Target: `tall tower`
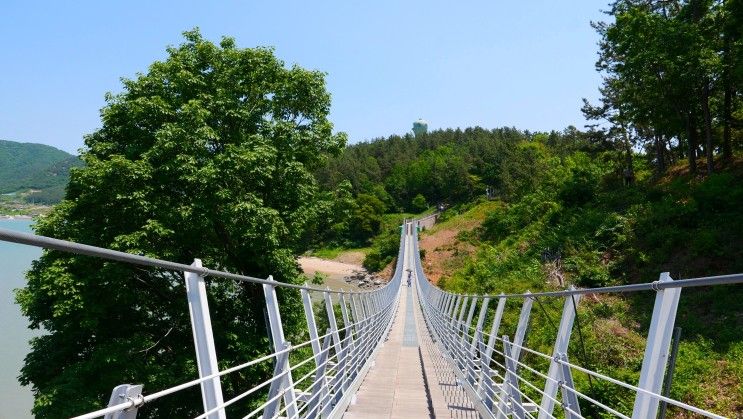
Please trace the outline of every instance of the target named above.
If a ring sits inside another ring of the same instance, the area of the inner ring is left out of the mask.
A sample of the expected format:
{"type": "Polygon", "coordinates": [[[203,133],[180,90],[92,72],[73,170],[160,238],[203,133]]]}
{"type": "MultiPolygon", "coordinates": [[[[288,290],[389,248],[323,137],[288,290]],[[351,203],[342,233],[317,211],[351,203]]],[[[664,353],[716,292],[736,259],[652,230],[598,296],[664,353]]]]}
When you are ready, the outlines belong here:
{"type": "Polygon", "coordinates": [[[427,133],[428,123],[424,120],[420,118],[418,120],[413,123],[413,127],[412,129],[416,137],[427,133]]]}

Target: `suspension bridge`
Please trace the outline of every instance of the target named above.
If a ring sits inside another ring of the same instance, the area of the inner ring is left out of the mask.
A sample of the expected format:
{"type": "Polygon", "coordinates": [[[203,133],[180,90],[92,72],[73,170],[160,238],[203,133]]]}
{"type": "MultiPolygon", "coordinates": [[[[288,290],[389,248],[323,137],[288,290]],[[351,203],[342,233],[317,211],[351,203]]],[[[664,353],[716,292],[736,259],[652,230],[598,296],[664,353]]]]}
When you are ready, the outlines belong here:
{"type": "Polygon", "coordinates": [[[665,416],[667,406],[674,406],[682,416],[718,418],[723,416],[668,397],[667,389],[672,373],[672,339],[678,303],[683,288],[743,283],[743,274],[676,280],[663,272],[657,281],[643,284],[534,293],[487,295],[463,295],[446,292],[429,283],[423,271],[418,246],[418,223],[431,223],[430,219],[407,221],[401,226],[400,245],[394,276],[384,287],[368,291],[344,291],[282,283],[269,278],[257,278],[205,268],[198,259],[190,265],[145,257],[61,240],[0,229],[1,240],[179,272],[183,274],[191,319],[198,376],[167,389],[147,388],[146,383],[117,385],[99,410],[80,414],[77,418],[132,419],[159,400],[186,389],[200,387],[204,412],[195,418],[225,419],[227,408],[248,397],[261,400],[252,411],[241,412],[240,417],[333,418],[423,418],[427,417],[540,418],[582,418],[589,405],[603,417],[642,419],[665,416]],[[587,294],[649,292],[656,294],[639,381],[631,383],[605,375],[567,356],[580,298],[587,294]],[[207,297],[205,276],[218,280],[249,282],[263,287],[272,352],[250,361],[219,370],[207,297]],[[542,297],[562,300],[563,309],[550,354],[526,346],[533,302],[542,297]],[[276,290],[300,293],[309,340],[300,343],[286,341],[281,309],[276,290]],[[635,394],[632,409],[594,398],[575,387],[573,374],[584,374],[635,394]],[[224,397],[220,378],[238,371],[248,372],[262,364],[272,365],[272,377],[242,392],[224,397]],[[501,331],[507,301],[519,301],[518,323],[513,334],[501,331]],[[327,330],[318,330],[318,324],[328,324],[327,330]],[[306,353],[310,354],[299,361],[296,356],[306,353]],[[323,301],[324,309],[314,302],[323,301]],[[541,363],[526,361],[537,358],[541,363]]]}

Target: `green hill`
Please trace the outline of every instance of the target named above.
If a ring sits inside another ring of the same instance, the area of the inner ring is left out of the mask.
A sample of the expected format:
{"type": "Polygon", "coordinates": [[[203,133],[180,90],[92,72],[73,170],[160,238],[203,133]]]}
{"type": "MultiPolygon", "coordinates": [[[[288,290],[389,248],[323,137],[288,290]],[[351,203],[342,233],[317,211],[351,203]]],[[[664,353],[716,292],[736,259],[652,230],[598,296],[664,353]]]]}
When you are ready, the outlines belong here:
{"type": "Polygon", "coordinates": [[[52,203],[58,202],[62,198],[64,189],[68,181],[70,168],[82,164],[78,157],[47,145],[30,143],[23,143],[0,140],[0,193],[24,192],[30,190],[39,191],[28,195],[27,198],[37,202],[52,203]]]}
{"type": "MultiPolygon", "coordinates": [[[[661,166],[654,152],[631,153],[632,169],[627,177],[627,153],[572,127],[562,132],[534,133],[507,128],[491,130],[472,128],[463,130],[437,130],[422,136],[392,137],[349,146],[317,174],[319,181],[342,198],[344,190],[356,201],[343,208],[351,208],[349,221],[329,230],[330,245],[344,244],[344,239],[362,230],[374,233],[366,242],[347,242],[368,247],[364,266],[373,271],[381,270],[396,257],[399,219],[413,216],[394,212],[417,212],[440,203],[448,204],[437,225],[421,234],[421,251],[427,276],[448,291],[470,294],[493,294],[558,290],[568,286],[597,287],[655,281],[663,271],[678,279],[743,272],[743,158],[736,144],[731,158],[716,157],[709,174],[705,160],[700,158],[696,174],[679,154],[661,166]],[[379,219],[375,226],[366,227],[361,216],[379,219]]],[[[731,417],[740,417],[743,405],[743,289],[736,285],[683,290],[676,321],[682,332],[671,397],[731,417]]],[[[627,382],[637,382],[654,301],[652,292],[621,295],[605,294],[585,298],[578,307],[580,336],[573,334],[570,358],[627,382]]],[[[527,346],[549,354],[554,342],[554,326],[562,308],[562,299],[540,298],[527,337],[527,346]]],[[[580,392],[631,413],[634,393],[576,374],[575,381],[580,392]]],[[[520,302],[512,302],[503,319],[502,330],[515,330],[520,302]]],[[[527,363],[547,371],[539,358],[524,353],[527,363]]],[[[583,413],[588,417],[600,417],[595,406],[586,405],[583,413]]],[[[671,407],[670,417],[684,417],[671,407]]]]}

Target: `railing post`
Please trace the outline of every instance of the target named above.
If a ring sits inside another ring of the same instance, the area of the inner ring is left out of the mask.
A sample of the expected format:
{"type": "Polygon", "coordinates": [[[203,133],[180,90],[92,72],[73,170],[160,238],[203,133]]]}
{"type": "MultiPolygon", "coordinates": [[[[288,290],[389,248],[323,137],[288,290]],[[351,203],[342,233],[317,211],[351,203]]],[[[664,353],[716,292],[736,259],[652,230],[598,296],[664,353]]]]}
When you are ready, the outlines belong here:
{"type": "MultiPolygon", "coordinates": [[[[667,363],[670,342],[676,317],[681,288],[668,288],[657,291],[641,372],[638,387],[655,394],[660,394],[664,376],[664,370],[667,363]]],[[[638,391],[635,400],[632,419],[646,418],[651,419],[657,417],[659,401],[657,397],[638,391]]],[[[673,281],[668,272],[663,272],[660,276],[658,283],[665,283],[673,281]]]]}
{"type": "MultiPolygon", "coordinates": [[[[476,307],[478,299],[477,297],[471,297],[471,304],[470,304],[466,320],[461,326],[462,333],[459,342],[459,354],[458,356],[460,368],[466,369],[470,363],[470,356],[471,352],[467,348],[467,342],[469,335],[469,331],[476,307]]],[[[465,370],[465,378],[469,372],[465,370]]]]}
{"type": "Polygon", "coordinates": [[[333,385],[335,388],[335,401],[339,400],[343,393],[341,384],[344,380],[345,370],[344,366],[346,362],[345,358],[345,351],[341,342],[340,336],[337,325],[333,303],[330,293],[327,291],[323,293],[326,307],[326,313],[328,318],[335,356],[335,362],[337,366],[335,376],[333,380],[333,385]]]}
{"type": "MultiPolygon", "coordinates": [[[[348,377],[350,375],[348,366],[351,360],[351,357],[353,353],[354,342],[353,333],[353,328],[350,326],[351,322],[349,316],[347,304],[344,293],[340,293],[339,298],[341,308],[341,312],[345,330],[344,337],[343,351],[345,360],[343,367],[343,373],[344,377],[348,377]]],[[[348,387],[350,380],[344,379],[342,386],[344,394],[348,387]]]]}
{"type": "Polygon", "coordinates": [[[330,400],[326,400],[326,395],[328,394],[326,374],[326,370],[329,359],[329,349],[332,340],[330,336],[326,336],[323,340],[320,359],[320,365],[316,372],[316,378],[315,383],[319,382],[322,386],[322,400],[318,399],[313,399],[312,403],[308,406],[306,417],[314,418],[315,417],[325,417],[327,412],[331,409],[333,405],[330,400]]]}
{"type": "Polygon", "coordinates": [[[470,384],[474,385],[477,379],[475,370],[476,354],[477,350],[483,348],[478,348],[478,343],[482,341],[483,333],[483,327],[487,314],[487,309],[490,299],[491,298],[485,297],[482,301],[479,314],[475,332],[471,341],[469,352],[469,360],[471,364],[471,371],[468,372],[467,377],[470,384]]]}
{"type": "Polygon", "coordinates": [[[492,410],[494,393],[495,389],[490,366],[496,338],[498,333],[504,310],[506,301],[506,297],[501,293],[496,310],[487,344],[484,348],[481,348],[481,364],[478,394],[481,399],[488,409],[492,410]]]}
{"type": "MultiPolygon", "coordinates": [[[[521,348],[524,342],[525,336],[528,326],[530,314],[533,302],[533,298],[527,296],[524,300],[520,314],[519,321],[512,346],[509,342],[512,351],[503,353],[506,360],[510,357],[514,363],[513,368],[513,374],[517,373],[518,366],[517,362],[520,358],[521,348]]],[[[503,411],[507,408],[506,403],[507,389],[507,385],[504,381],[500,394],[499,411],[503,411]]],[[[527,291],[528,295],[531,292],[527,291]]]]}
{"type": "Polygon", "coordinates": [[[321,375],[323,362],[323,349],[319,340],[319,335],[317,330],[316,321],[314,314],[313,306],[309,292],[305,289],[300,290],[303,303],[305,316],[315,363],[317,369],[316,374],[316,378],[313,384],[310,396],[311,400],[308,407],[308,417],[313,418],[318,416],[318,409],[315,408],[321,399],[320,393],[325,396],[327,390],[326,381],[324,374],[321,375]]]}
{"type": "Polygon", "coordinates": [[[450,308],[450,310],[447,314],[448,319],[450,323],[454,323],[455,319],[455,316],[458,310],[461,303],[462,298],[460,295],[456,295],[455,297],[454,295],[454,301],[450,308]]]}
{"type": "Polygon", "coordinates": [[[341,342],[338,330],[337,323],[334,310],[333,302],[329,292],[325,291],[323,294],[326,309],[326,313],[328,318],[330,330],[336,354],[340,354],[341,350],[341,342]]]}
{"type": "Polygon", "coordinates": [[[443,299],[442,300],[441,310],[440,311],[445,314],[448,313],[449,306],[451,303],[452,298],[451,294],[447,293],[443,293],[444,295],[443,299]]]}
{"type": "Polygon", "coordinates": [[[470,297],[464,297],[463,300],[462,306],[460,307],[459,314],[454,325],[453,330],[454,334],[453,335],[452,350],[455,351],[454,358],[458,360],[460,357],[455,353],[460,351],[461,344],[461,340],[460,333],[463,332],[464,324],[464,315],[467,310],[470,301],[470,297]]]}
{"type": "MultiPolygon", "coordinates": [[[[272,399],[282,392],[287,415],[291,417],[295,416],[297,411],[296,397],[292,375],[289,363],[289,352],[287,351],[276,357],[276,361],[273,378],[268,394],[268,400],[272,399]]],[[[290,348],[291,344],[285,340],[276,292],[276,286],[272,284],[263,284],[263,289],[266,302],[266,306],[274,352],[278,352],[290,348]]],[[[263,418],[274,418],[278,413],[280,403],[278,398],[267,403],[263,411],[263,418]]],[[[273,281],[273,277],[269,276],[268,280],[273,281]]]]}
{"type": "MultiPolygon", "coordinates": [[[[546,380],[540,409],[538,419],[545,419],[552,415],[555,403],[554,401],[558,388],[558,383],[562,374],[562,369],[557,359],[562,354],[566,354],[567,352],[577,307],[576,306],[581,296],[580,294],[577,295],[568,295],[565,300],[562,315],[557,334],[553,351],[553,358],[550,363],[548,374],[549,379],[546,380]]],[[[572,286],[568,289],[575,290],[572,286]]],[[[569,417],[568,413],[566,410],[566,416],[569,417]]]]}
{"type": "Polygon", "coordinates": [[[465,345],[466,339],[469,335],[470,326],[472,322],[478,299],[477,297],[472,297],[471,305],[470,305],[466,321],[463,327],[462,344],[463,348],[465,345]]]}
{"type": "Polygon", "coordinates": [[[349,296],[354,322],[354,330],[356,335],[352,349],[351,359],[355,362],[351,365],[353,377],[355,377],[359,370],[360,366],[357,358],[360,356],[362,350],[364,330],[363,325],[363,318],[357,303],[357,296],[353,294],[349,296]]]}
{"type": "MultiPolygon", "coordinates": [[[[204,276],[191,272],[184,272],[185,283],[188,301],[190,317],[194,339],[199,377],[202,378],[219,372],[206,291],[204,276]]],[[[202,402],[205,412],[212,410],[223,404],[223,399],[220,378],[215,377],[201,383],[202,402]]],[[[208,416],[208,419],[226,419],[225,413],[222,408],[208,416]]],[[[191,266],[202,268],[201,259],[195,259],[191,266]]]]}
{"type": "MultiPolygon", "coordinates": [[[[517,372],[517,366],[516,362],[517,358],[512,358],[506,355],[505,360],[506,369],[503,386],[504,392],[501,393],[504,395],[501,400],[499,412],[510,412],[515,418],[524,419],[525,415],[522,403],[521,393],[516,376],[517,372]],[[506,403],[506,396],[508,400],[506,403]]],[[[507,335],[502,336],[504,354],[514,353],[514,349],[511,344],[507,335]]]]}
{"type": "Polygon", "coordinates": [[[560,360],[560,380],[563,409],[565,412],[565,417],[568,419],[578,419],[582,418],[578,397],[576,393],[571,369],[568,363],[568,357],[566,353],[560,353],[555,356],[560,360]]]}

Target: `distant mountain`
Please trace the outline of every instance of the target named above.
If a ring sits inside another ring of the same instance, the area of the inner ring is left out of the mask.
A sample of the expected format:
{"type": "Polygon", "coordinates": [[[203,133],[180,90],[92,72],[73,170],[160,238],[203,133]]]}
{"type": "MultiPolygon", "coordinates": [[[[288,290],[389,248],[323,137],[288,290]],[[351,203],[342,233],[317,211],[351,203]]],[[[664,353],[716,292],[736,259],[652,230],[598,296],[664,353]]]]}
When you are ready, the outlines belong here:
{"type": "Polygon", "coordinates": [[[29,200],[33,199],[35,202],[56,203],[63,197],[64,189],[68,182],[70,168],[77,166],[82,166],[82,162],[78,157],[47,145],[31,143],[23,143],[0,140],[0,193],[24,192],[32,189],[40,191],[26,196],[29,200]]]}

